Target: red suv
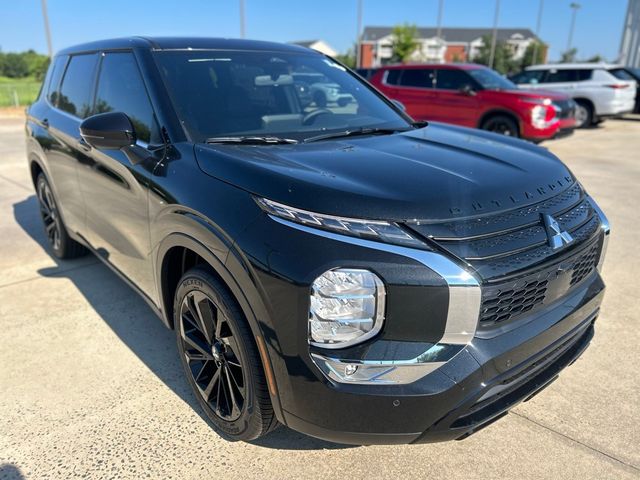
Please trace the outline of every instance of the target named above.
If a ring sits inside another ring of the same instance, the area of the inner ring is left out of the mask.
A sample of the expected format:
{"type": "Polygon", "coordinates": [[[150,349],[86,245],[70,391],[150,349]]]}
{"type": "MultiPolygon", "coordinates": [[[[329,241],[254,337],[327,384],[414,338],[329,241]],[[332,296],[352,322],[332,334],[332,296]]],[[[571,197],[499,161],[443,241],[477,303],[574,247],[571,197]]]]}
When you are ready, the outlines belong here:
{"type": "Polygon", "coordinates": [[[518,89],[516,85],[493,70],[480,65],[468,64],[442,64],[424,65],[402,65],[382,67],[371,76],[369,81],[387,96],[402,103],[408,113],[416,120],[431,120],[478,128],[535,141],[540,141],[571,133],[575,125],[575,102],[564,94],[540,91],[529,91],[518,89]]]}

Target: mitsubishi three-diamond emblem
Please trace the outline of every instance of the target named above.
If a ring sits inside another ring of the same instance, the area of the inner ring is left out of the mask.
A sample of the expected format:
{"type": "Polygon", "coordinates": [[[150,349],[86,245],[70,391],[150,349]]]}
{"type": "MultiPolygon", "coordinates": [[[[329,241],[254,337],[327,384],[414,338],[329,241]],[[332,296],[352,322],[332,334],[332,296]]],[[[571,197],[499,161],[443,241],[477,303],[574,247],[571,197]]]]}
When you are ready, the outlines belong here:
{"type": "Polygon", "coordinates": [[[562,231],[560,226],[557,221],[551,216],[547,214],[542,214],[546,232],[551,248],[555,250],[569,244],[573,241],[573,237],[566,231],[562,231]]]}

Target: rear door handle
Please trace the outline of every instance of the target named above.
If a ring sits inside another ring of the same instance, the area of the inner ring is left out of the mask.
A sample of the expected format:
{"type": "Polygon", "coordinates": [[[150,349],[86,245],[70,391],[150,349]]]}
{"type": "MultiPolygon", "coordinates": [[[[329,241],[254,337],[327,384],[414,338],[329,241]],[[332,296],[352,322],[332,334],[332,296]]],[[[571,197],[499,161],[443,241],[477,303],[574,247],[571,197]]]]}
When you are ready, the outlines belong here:
{"type": "Polygon", "coordinates": [[[43,119],[41,123],[43,128],[48,129],[49,129],[49,122],[47,118],[43,119]]]}

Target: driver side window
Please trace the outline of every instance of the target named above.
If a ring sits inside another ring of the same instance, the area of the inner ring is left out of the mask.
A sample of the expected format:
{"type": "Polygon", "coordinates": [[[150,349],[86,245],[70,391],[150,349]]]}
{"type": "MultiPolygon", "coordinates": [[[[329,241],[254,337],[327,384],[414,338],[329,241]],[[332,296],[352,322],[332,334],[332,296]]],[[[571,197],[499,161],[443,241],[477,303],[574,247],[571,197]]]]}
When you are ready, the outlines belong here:
{"type": "Polygon", "coordinates": [[[106,53],[101,64],[95,103],[95,113],[102,113],[119,111],[125,113],[130,119],[135,129],[138,139],[147,143],[161,143],[159,132],[154,116],[153,110],[134,56],[128,52],[119,52],[115,53],[106,53]]]}

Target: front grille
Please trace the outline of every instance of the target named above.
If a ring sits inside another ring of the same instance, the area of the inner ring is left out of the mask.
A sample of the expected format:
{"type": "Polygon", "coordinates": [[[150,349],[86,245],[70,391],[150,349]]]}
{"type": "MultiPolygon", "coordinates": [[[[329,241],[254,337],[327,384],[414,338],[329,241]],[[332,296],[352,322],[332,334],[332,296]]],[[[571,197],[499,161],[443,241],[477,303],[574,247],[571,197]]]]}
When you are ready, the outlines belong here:
{"type": "Polygon", "coordinates": [[[497,326],[534,312],[564,295],[594,271],[599,260],[602,238],[599,234],[602,221],[589,199],[579,185],[575,185],[550,199],[525,207],[493,215],[439,223],[413,223],[408,226],[473,268],[482,281],[482,302],[480,314],[480,327],[490,327],[497,326]],[[550,215],[556,220],[561,231],[569,232],[573,240],[562,248],[553,250],[542,215],[550,215]]]}
{"type": "Polygon", "coordinates": [[[480,325],[485,327],[492,326],[516,319],[526,313],[534,311],[554,301],[569,292],[571,288],[578,284],[595,270],[600,249],[600,243],[596,241],[564,260],[554,263],[536,271],[504,282],[490,284],[482,289],[482,302],[480,312],[480,325]]]}
{"type": "Polygon", "coordinates": [[[574,251],[597,234],[600,226],[600,219],[597,213],[579,185],[575,185],[550,199],[525,207],[497,214],[468,219],[438,223],[409,224],[408,226],[424,236],[429,238],[441,248],[471,265],[484,281],[492,281],[506,275],[513,275],[531,269],[557,255],[564,255],[569,250],[574,251]],[[573,239],[570,245],[555,251],[550,245],[542,214],[549,214],[555,219],[562,230],[570,233],[573,239]]]}
{"type": "Polygon", "coordinates": [[[570,99],[566,100],[556,100],[552,102],[558,109],[558,118],[561,119],[571,118],[575,116],[575,109],[576,105],[574,101],[570,99]]]}

